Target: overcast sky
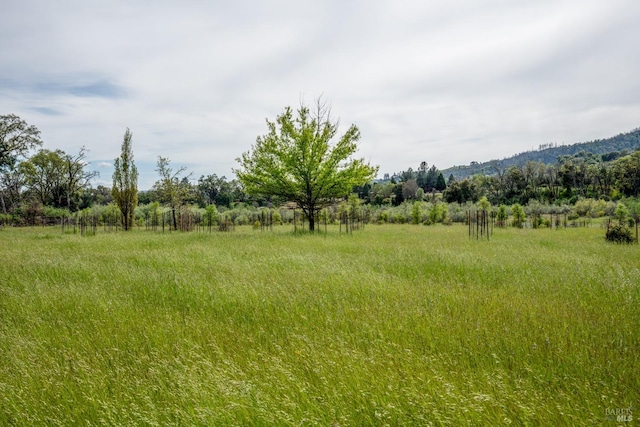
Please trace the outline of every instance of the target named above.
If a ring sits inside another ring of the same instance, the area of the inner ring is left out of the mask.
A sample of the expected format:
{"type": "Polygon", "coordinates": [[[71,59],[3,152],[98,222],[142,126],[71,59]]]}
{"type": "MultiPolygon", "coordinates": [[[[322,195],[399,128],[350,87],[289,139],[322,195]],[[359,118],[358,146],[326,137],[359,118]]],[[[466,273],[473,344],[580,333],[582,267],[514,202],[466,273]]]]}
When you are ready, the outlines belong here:
{"type": "Polygon", "coordinates": [[[93,168],[102,172],[98,183],[111,185],[113,159],[118,156],[126,127],[131,128],[135,161],[141,171],[139,188],[149,188],[156,179],[155,164],[158,156],[168,157],[175,168],[185,165],[194,177],[216,173],[231,178],[236,159],[267,131],[265,119],[273,120],[288,105],[296,108],[302,100],[310,105],[321,94],[344,129],[354,122],[363,134],[357,155],[380,167],[380,175],[415,168],[423,161],[440,168],[509,156],[551,142],[570,144],[613,136],[640,127],[640,0],[534,0],[288,1],[170,1],[0,0],[0,114],[14,113],[40,129],[46,148],[75,153],[86,145],[93,168]]]}

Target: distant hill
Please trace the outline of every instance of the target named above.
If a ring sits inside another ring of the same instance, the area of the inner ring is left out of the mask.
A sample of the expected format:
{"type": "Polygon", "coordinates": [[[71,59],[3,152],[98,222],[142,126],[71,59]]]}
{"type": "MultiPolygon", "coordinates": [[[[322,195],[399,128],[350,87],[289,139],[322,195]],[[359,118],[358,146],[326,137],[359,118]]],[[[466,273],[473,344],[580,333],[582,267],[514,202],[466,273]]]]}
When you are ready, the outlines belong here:
{"type": "Polygon", "coordinates": [[[451,174],[458,180],[478,174],[485,175],[492,175],[496,173],[494,166],[498,165],[501,169],[506,169],[512,166],[524,166],[527,162],[532,161],[547,164],[555,164],[560,156],[568,155],[572,156],[582,151],[600,155],[608,155],[612,153],[626,153],[640,150],[640,127],[630,132],[620,134],[611,138],[569,145],[556,146],[552,144],[541,145],[539,150],[521,153],[508,158],[480,163],[474,162],[469,165],[452,167],[441,171],[447,179],[451,174]]]}

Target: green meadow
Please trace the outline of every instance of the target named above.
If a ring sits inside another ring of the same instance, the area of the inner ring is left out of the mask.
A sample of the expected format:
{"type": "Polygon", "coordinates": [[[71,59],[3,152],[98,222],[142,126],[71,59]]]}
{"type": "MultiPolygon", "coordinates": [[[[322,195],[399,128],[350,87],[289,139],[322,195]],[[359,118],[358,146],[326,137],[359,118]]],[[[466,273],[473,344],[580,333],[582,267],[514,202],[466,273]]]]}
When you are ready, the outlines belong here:
{"type": "Polygon", "coordinates": [[[618,413],[640,417],[640,246],[607,244],[601,227],[548,230],[496,229],[490,241],[469,239],[464,226],[371,225],[348,236],[331,227],[326,235],[294,234],[288,225],[264,232],[241,226],[231,233],[98,232],[94,237],[62,233],[59,228],[0,229],[0,425],[319,425],[323,426],[400,425],[615,425],[618,413]]]}

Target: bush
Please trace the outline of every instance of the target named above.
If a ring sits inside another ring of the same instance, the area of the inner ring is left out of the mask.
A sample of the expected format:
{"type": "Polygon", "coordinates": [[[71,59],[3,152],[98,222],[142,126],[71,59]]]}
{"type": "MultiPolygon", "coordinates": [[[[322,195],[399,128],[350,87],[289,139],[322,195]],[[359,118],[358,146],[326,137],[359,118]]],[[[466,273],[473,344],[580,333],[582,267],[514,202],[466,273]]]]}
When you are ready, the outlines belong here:
{"type": "Polygon", "coordinates": [[[535,228],[548,227],[549,220],[547,219],[543,219],[540,215],[536,217],[532,218],[532,227],[535,228]]]}
{"type": "Polygon", "coordinates": [[[0,227],[3,225],[8,224],[10,223],[12,219],[11,215],[5,214],[0,214],[0,227]]]}
{"type": "Polygon", "coordinates": [[[579,216],[587,216],[590,214],[594,202],[593,199],[580,199],[575,203],[574,207],[576,211],[579,216]]]}
{"type": "Polygon", "coordinates": [[[616,205],[615,215],[619,222],[621,223],[626,222],[626,220],[629,216],[629,211],[627,207],[622,202],[618,202],[617,207],[616,205]]]}
{"type": "Polygon", "coordinates": [[[234,227],[234,223],[227,217],[222,217],[218,224],[218,230],[224,232],[228,232],[233,231],[234,227]]]}
{"type": "Polygon", "coordinates": [[[606,215],[607,203],[604,199],[599,199],[593,205],[590,213],[591,217],[603,217],[606,215]]]}
{"type": "Polygon", "coordinates": [[[422,218],[422,202],[418,201],[415,201],[412,206],[411,213],[412,223],[414,224],[418,224],[421,222],[422,218]]]}
{"type": "Polygon", "coordinates": [[[635,242],[630,229],[623,224],[618,222],[609,226],[606,232],[606,240],[611,242],[618,243],[624,243],[629,244],[635,242]]]}
{"type": "Polygon", "coordinates": [[[283,224],[283,220],[281,215],[278,211],[274,211],[272,214],[272,220],[273,224],[277,225],[281,225],[283,224]]]}
{"type": "Polygon", "coordinates": [[[242,213],[235,218],[234,223],[235,225],[240,226],[249,224],[249,218],[243,213],[242,213]]]}
{"type": "Polygon", "coordinates": [[[617,205],[616,203],[609,201],[611,202],[607,202],[605,206],[605,212],[606,216],[610,216],[611,217],[615,216],[615,213],[617,205]]]}
{"type": "Polygon", "coordinates": [[[467,219],[467,210],[458,204],[449,203],[448,205],[448,209],[447,220],[460,223],[465,223],[467,219]]]}
{"type": "Polygon", "coordinates": [[[431,207],[428,213],[428,220],[432,223],[441,223],[445,221],[449,215],[448,207],[445,203],[435,202],[431,207]]]}
{"type": "Polygon", "coordinates": [[[523,227],[525,220],[525,213],[523,207],[519,204],[517,203],[511,206],[512,216],[513,214],[512,224],[514,227],[521,228],[523,227]]]}

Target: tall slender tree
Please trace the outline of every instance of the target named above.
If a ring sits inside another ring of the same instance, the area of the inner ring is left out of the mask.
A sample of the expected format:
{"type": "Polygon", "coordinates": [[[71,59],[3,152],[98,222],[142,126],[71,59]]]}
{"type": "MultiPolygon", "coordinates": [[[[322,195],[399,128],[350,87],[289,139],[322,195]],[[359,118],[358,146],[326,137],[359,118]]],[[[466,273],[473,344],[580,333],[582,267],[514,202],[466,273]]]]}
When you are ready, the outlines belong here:
{"type": "Polygon", "coordinates": [[[122,223],[125,230],[130,230],[134,222],[135,208],[138,202],[138,191],[137,187],[138,179],[138,172],[133,160],[133,154],[131,142],[132,134],[127,127],[123,140],[120,157],[115,159],[114,166],[112,195],[122,214],[122,223]]]}

